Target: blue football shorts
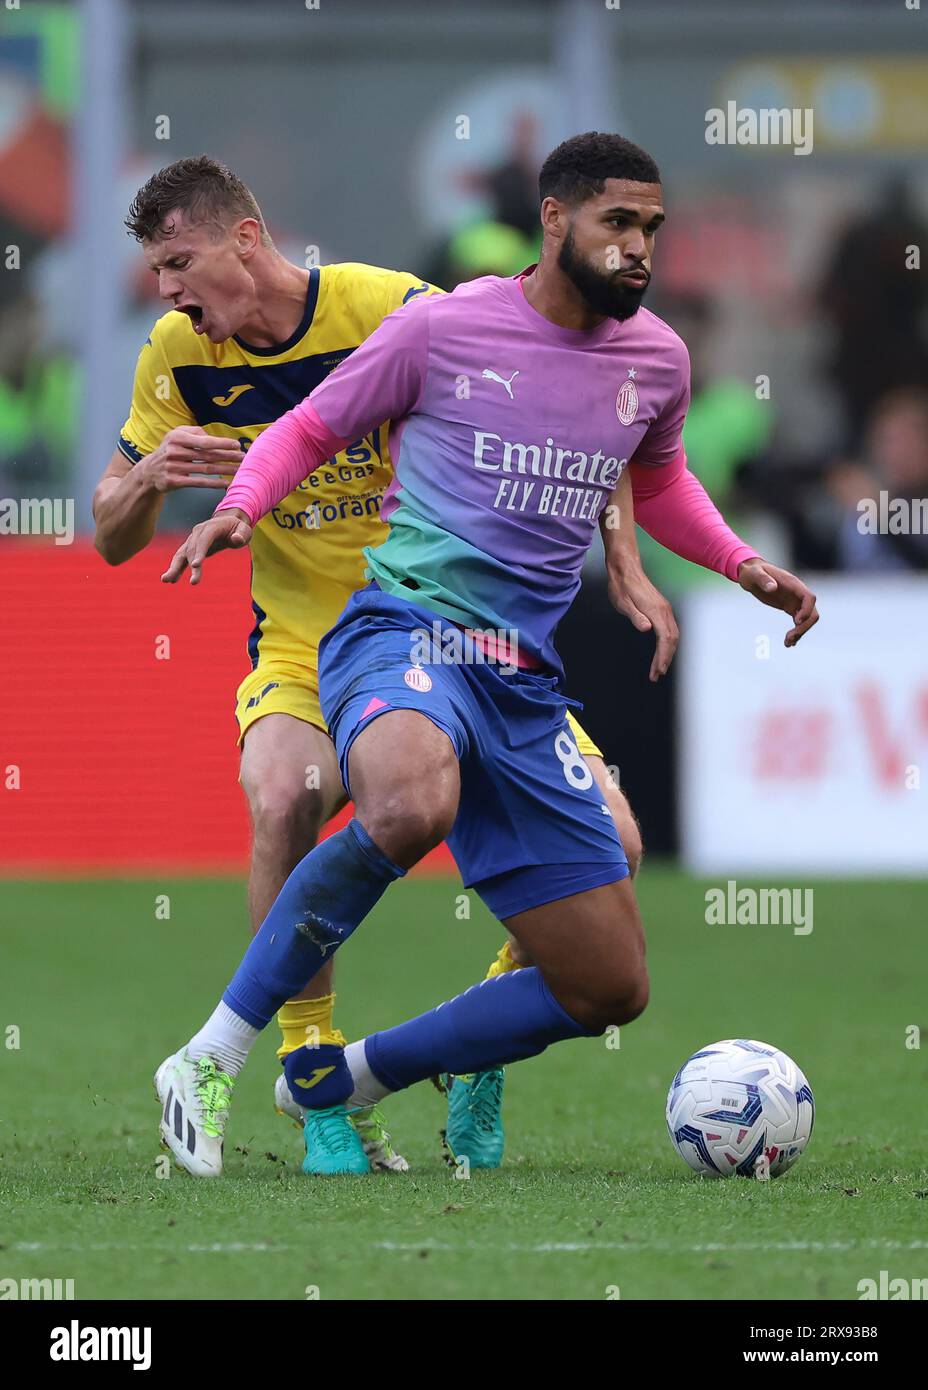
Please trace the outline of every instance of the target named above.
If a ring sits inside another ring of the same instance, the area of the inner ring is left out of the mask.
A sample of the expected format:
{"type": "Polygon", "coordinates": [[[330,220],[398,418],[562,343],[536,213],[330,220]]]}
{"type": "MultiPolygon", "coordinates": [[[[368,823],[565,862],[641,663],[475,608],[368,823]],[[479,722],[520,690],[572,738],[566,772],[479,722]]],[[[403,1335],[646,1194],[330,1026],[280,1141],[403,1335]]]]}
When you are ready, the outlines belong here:
{"type": "MultiPolygon", "coordinates": [[[[448,843],[466,887],[473,888],[500,921],[537,906],[622,879],[630,870],[613,818],[567,724],[567,700],[559,691],[559,677],[520,669],[503,674],[495,661],[449,662],[432,658],[454,648],[445,638],[461,637],[461,628],[436,613],[371,585],[351,597],[335,626],[322,639],[319,650],[319,682],[322,710],[337,750],[342,778],[350,793],[348,762],[354,740],[373,720],[398,709],[421,712],[448,735],[459,759],[461,778],[460,806],[448,843]],[[443,635],[422,661],[422,634],[432,634],[440,623],[443,635]]],[[[427,796],[428,768],[423,768],[423,796],[427,796]]]]}

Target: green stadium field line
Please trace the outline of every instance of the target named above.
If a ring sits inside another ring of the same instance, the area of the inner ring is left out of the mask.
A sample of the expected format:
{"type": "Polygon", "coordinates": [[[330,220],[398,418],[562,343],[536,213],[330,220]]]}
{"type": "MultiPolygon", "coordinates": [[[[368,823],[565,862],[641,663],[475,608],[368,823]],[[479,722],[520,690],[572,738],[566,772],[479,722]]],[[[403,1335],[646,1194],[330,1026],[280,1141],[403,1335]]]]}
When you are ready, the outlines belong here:
{"type": "MultiPolygon", "coordinates": [[[[928,1241],[899,1242],[894,1241],[840,1242],[786,1242],[716,1243],[687,1244],[671,1242],[620,1242],[548,1242],[536,1245],[507,1244],[503,1245],[485,1245],[467,1242],[463,1245],[437,1244],[428,1248],[439,1250],[457,1251],[463,1249],[488,1252],[505,1251],[517,1253],[566,1253],[596,1250],[619,1250],[631,1253],[742,1253],[768,1251],[838,1252],[856,1250],[916,1250],[928,1248],[928,1241]]],[[[429,1242],[407,1243],[375,1242],[374,1248],[390,1251],[413,1251],[423,1248],[429,1242]]]]}
{"type": "MultiPolygon", "coordinates": [[[[673,1242],[549,1242],[533,1245],[515,1243],[487,1244],[477,1242],[447,1243],[425,1238],[415,1242],[374,1242],[371,1248],[391,1252],[402,1253],[426,1249],[438,1253],[459,1253],[463,1251],[482,1253],[556,1254],[614,1250],[629,1253],[721,1253],[784,1252],[911,1251],[928,1248],[928,1241],[871,1240],[855,1242],[754,1242],[689,1244],[673,1242]]],[[[170,1243],[147,1243],[143,1245],[131,1242],[76,1243],[20,1242],[8,1247],[18,1253],[55,1251],[76,1253],[122,1251],[177,1253],[178,1245],[170,1243]]],[[[262,1253],[279,1254],[301,1251],[302,1247],[279,1244],[217,1243],[180,1246],[189,1254],[245,1254],[262,1253]]]]}

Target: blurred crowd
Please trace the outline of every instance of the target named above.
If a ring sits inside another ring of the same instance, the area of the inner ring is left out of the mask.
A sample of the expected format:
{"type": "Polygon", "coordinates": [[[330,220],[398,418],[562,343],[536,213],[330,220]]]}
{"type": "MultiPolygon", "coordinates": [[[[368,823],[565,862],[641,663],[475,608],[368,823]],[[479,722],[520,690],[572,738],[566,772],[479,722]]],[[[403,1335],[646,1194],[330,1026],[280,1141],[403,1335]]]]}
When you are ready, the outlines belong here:
{"type": "MultiPolygon", "coordinates": [[[[895,572],[928,570],[928,534],[918,528],[921,500],[928,514],[928,284],[918,272],[918,250],[928,245],[928,225],[905,178],[895,174],[859,213],[851,209],[843,226],[836,227],[810,302],[830,343],[820,367],[821,387],[837,397],[837,424],[828,448],[807,455],[784,445],[778,434],[776,394],[759,393],[754,376],[710,373],[706,368],[718,320],[711,292],[662,292],[660,259],[647,303],[687,342],[692,364],[692,399],[683,437],[690,464],[721,508],[767,555],[808,571],[895,572]]],[[[516,122],[510,154],[498,165],[475,177],[490,204],[487,217],[464,224],[430,253],[425,272],[447,288],[484,274],[513,275],[536,258],[539,245],[536,176],[538,157],[531,143],[531,122],[516,122]]],[[[643,539],[649,570],[661,584],[676,590],[704,580],[704,575],[643,539]]]]}
{"type": "MultiPolygon", "coordinates": [[[[928,537],[909,527],[867,526],[868,501],[928,499],[928,286],[913,264],[912,248],[928,247],[928,225],[911,188],[900,175],[832,231],[805,303],[829,347],[816,366],[816,388],[837,403],[829,441],[806,454],[782,436],[782,394],[759,395],[754,374],[709,370],[720,317],[715,286],[663,284],[660,258],[646,304],[678,330],[690,349],[694,391],[684,439],[691,465],[734,524],[769,556],[804,570],[895,572],[928,570],[928,537]]],[[[80,322],[75,306],[76,254],[70,235],[69,150],[64,125],[36,103],[16,123],[7,123],[0,152],[0,248],[17,248],[23,269],[0,276],[0,495],[37,495],[66,491],[80,426],[80,322]]],[[[407,265],[446,288],[488,273],[511,275],[536,260],[538,249],[537,169],[540,156],[534,120],[528,113],[514,121],[508,148],[497,164],[461,175],[461,195],[480,194],[482,210],[433,245],[410,245],[407,265]]],[[[135,247],[127,238],[125,341],[120,347],[127,401],[135,353],[160,309],[135,247]]],[[[705,580],[694,568],[652,547],[647,560],[656,581],[675,589],[705,580]]],[[[288,229],[274,226],[273,208],[268,210],[272,228],[286,246],[288,229]]],[[[127,202],[136,181],[133,173],[127,182],[127,202]]]]}

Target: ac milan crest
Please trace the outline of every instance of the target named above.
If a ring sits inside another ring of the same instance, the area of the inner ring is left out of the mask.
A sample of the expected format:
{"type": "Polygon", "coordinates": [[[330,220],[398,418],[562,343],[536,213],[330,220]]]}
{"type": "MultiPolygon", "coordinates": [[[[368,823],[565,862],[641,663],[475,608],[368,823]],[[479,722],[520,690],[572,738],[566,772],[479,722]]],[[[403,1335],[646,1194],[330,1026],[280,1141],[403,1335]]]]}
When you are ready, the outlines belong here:
{"type": "Polygon", "coordinates": [[[405,671],[404,676],[405,683],[413,689],[422,693],[426,693],[432,689],[432,680],[428,672],[417,666],[412,666],[405,671]]]}
{"type": "Polygon", "coordinates": [[[619,421],[626,426],[632,424],[636,417],[638,411],[639,399],[635,378],[637,374],[635,368],[629,368],[628,373],[628,378],[619,389],[616,400],[616,411],[619,421]]]}

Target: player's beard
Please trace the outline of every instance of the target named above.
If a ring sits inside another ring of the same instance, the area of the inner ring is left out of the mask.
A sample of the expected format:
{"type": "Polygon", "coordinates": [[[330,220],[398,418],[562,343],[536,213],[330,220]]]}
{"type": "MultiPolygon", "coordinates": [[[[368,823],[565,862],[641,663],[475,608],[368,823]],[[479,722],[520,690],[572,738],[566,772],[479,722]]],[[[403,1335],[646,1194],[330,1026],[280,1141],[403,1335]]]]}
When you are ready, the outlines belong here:
{"type": "Polygon", "coordinates": [[[563,241],[558,257],[558,267],[570,280],[593,312],[624,322],[636,313],[648,286],[638,287],[622,280],[617,272],[601,273],[587,260],[577,252],[572,226],[563,241]]]}

